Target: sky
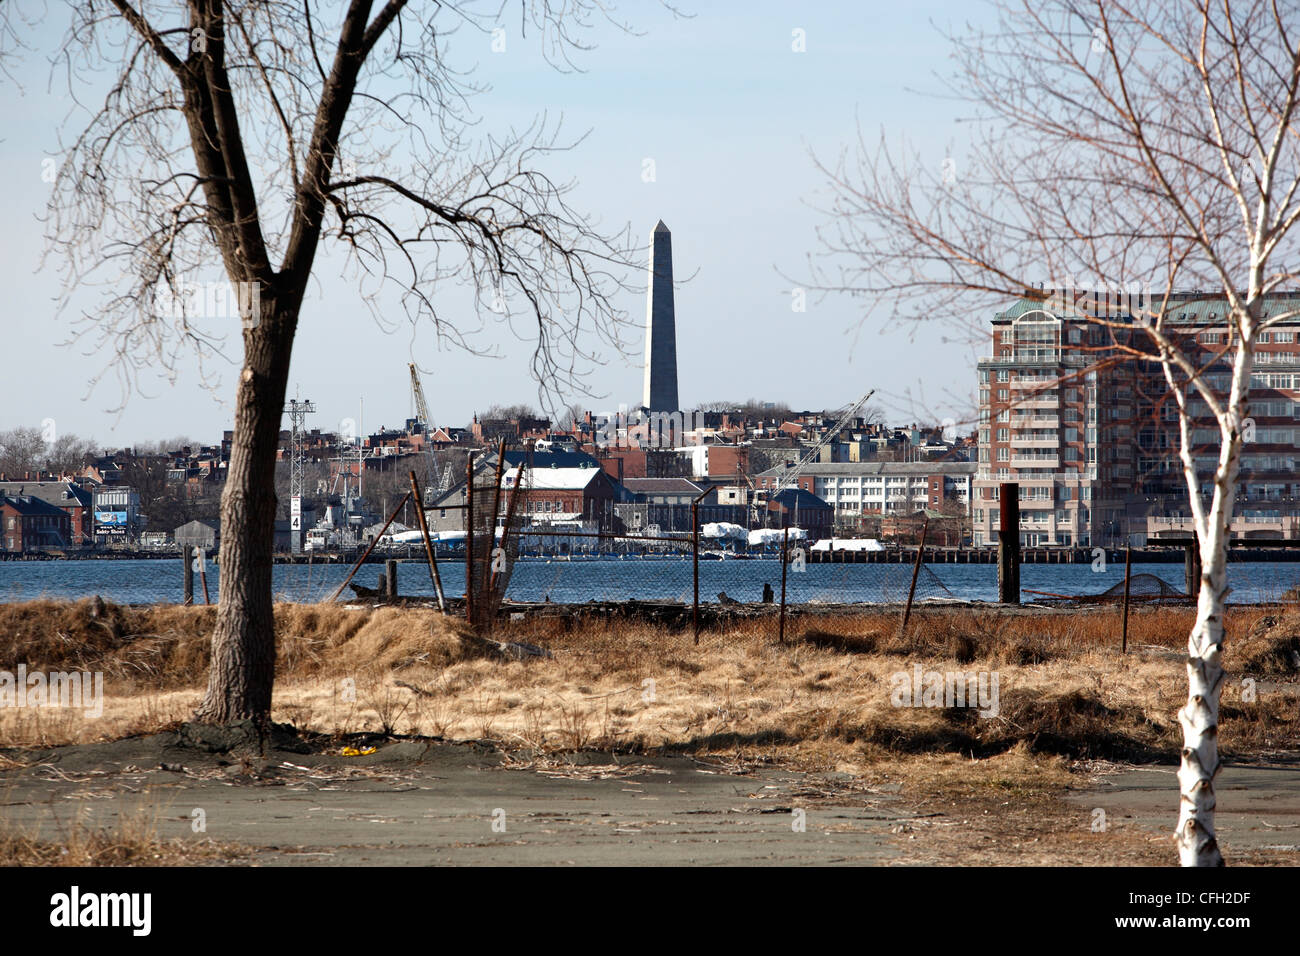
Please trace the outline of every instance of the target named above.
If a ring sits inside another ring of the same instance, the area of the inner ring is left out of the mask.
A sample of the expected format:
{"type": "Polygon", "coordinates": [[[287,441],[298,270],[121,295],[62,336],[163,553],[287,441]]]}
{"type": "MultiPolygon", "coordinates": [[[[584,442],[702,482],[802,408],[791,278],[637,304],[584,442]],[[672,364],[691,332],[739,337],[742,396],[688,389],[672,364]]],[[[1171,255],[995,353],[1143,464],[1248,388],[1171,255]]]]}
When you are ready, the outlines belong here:
{"type": "MultiPolygon", "coordinates": [[[[856,138],[856,127],[913,145],[938,168],[962,136],[955,105],[939,96],[950,50],[940,30],[961,27],[983,11],[963,2],[698,3],[680,6],[690,18],[648,2],[622,8],[635,33],[600,25],[585,36],[596,48],[574,55],[580,72],[559,72],[546,64],[534,36],[519,36],[517,7],[503,19],[505,51],[494,52],[489,34],[462,32],[455,52],[490,89],[473,103],[487,132],[545,113],[585,140],[563,156],[560,177],[577,180],[571,203],[608,230],[629,224],[644,244],[660,218],[672,229],[675,272],[679,389],[682,405],[755,398],[811,409],[844,407],[875,387],[874,403],[894,423],[910,422],[920,406],[935,420],[969,418],[975,384],[972,347],[862,321],[859,302],[810,296],[805,313],[792,312],[792,279],[807,275],[827,187],[809,152],[830,161],[856,138]]],[[[15,70],[18,82],[0,77],[0,268],[4,335],[0,342],[0,430],[46,421],[111,448],[182,437],[209,444],[232,426],[237,354],[214,364],[183,363],[174,381],[148,375],[123,407],[113,378],[94,383],[107,363],[81,340],[68,345],[77,293],[59,318],[62,292],[54,260],[41,267],[47,194],[41,163],[75,127],[64,80],[47,65],[63,27],[53,15],[28,39],[33,48],[15,70]]],[[[460,426],[492,404],[538,403],[537,383],[529,379],[530,345],[491,325],[473,341],[499,357],[476,356],[438,342],[428,329],[384,331],[333,262],[318,258],[315,282],[302,310],[288,392],[317,403],[307,425],[329,430],[359,418],[361,430],[400,425],[412,412],[407,362],[417,362],[435,423],[460,426]]],[[[584,381],[595,397],[564,396],[598,412],[641,401],[643,333],[637,332],[627,355],[606,352],[584,381]]],[[[645,297],[629,292],[616,303],[643,326],[645,297]]]]}

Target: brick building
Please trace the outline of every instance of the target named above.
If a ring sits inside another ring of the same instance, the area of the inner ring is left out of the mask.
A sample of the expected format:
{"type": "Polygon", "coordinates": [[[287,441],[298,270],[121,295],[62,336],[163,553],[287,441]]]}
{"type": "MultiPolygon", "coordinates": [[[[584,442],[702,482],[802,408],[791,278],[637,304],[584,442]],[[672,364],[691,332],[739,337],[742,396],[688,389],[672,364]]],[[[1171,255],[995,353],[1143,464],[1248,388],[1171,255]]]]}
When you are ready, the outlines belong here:
{"type": "Polygon", "coordinates": [[[19,553],[48,548],[62,548],[70,546],[72,539],[71,520],[67,512],[39,498],[29,495],[0,495],[0,550],[11,553],[19,553]]]}
{"type": "MultiPolygon", "coordinates": [[[[1177,408],[1158,362],[1118,355],[1118,348],[1146,343],[1146,335],[1106,297],[1072,293],[1022,299],[991,319],[991,354],[978,362],[980,416],[978,462],[972,518],[976,544],[996,543],[999,484],[1010,481],[1019,483],[1022,543],[1029,546],[1117,546],[1191,534],[1186,489],[1181,470],[1177,408]],[[1097,316],[1119,323],[1118,329],[1098,327],[1097,316]]],[[[1249,392],[1251,420],[1232,532],[1235,537],[1282,536],[1300,515],[1300,478],[1295,469],[1300,428],[1300,320],[1260,333],[1249,392]]],[[[1231,365],[1215,354],[1229,344],[1228,306],[1223,297],[1184,292],[1169,298],[1164,327],[1190,354],[1212,386],[1226,395],[1231,365]]],[[[1218,454],[1218,428],[1206,405],[1191,397],[1193,453],[1204,491],[1218,454]]],[[[1300,293],[1278,293],[1265,301],[1265,315],[1300,306],[1300,293]]]]}
{"type": "Polygon", "coordinates": [[[91,492],[70,481],[12,481],[0,483],[0,495],[11,496],[30,496],[43,501],[67,513],[70,525],[67,547],[85,547],[93,544],[93,516],[92,508],[93,496],[91,492]]]}

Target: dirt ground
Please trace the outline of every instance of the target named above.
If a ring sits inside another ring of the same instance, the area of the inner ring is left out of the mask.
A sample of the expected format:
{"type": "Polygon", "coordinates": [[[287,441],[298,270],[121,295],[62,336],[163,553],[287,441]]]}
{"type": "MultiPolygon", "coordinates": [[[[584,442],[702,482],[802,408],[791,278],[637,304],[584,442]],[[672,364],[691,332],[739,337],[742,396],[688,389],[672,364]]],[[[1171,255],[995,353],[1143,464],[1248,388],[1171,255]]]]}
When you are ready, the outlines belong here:
{"type": "MultiPolygon", "coordinates": [[[[109,833],[144,816],[159,843],[182,847],[174,862],[278,866],[323,865],[1168,865],[1174,861],[1171,837],[1178,791],[1173,767],[1104,765],[1075,770],[1076,784],[1065,791],[1033,790],[1010,763],[1006,780],[977,787],[914,787],[841,773],[804,773],[778,767],[687,757],[634,757],[593,751],[557,756],[504,753],[489,745],[424,739],[294,739],[284,735],[265,752],[213,753],[181,731],[43,751],[6,752],[8,770],[0,773],[0,802],[8,830],[56,843],[70,825],[109,833]],[[1097,827],[1097,808],[1105,811],[1105,827],[1097,827]]],[[[1219,828],[1226,854],[1233,863],[1260,865],[1300,864],[1300,764],[1227,767],[1220,778],[1219,828]]]]}

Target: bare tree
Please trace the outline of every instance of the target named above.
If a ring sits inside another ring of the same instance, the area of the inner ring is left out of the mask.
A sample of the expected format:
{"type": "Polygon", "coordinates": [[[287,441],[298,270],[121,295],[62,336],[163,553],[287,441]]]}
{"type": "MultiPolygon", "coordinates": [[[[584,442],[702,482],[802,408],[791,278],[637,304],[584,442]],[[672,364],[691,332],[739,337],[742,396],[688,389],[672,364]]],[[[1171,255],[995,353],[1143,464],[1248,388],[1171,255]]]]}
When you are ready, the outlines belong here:
{"type": "Polygon", "coordinates": [[[1263,331],[1297,316],[1294,299],[1269,295],[1294,286],[1300,201],[1300,144],[1293,124],[1300,71],[1300,30],[1294,5],[1255,0],[1169,4],[1152,0],[1027,0],[997,4],[997,27],[951,38],[958,67],[950,89],[975,111],[969,155],[923,157],[897,145],[869,145],[860,132],[856,151],[819,166],[831,182],[830,223],[821,233],[824,255],[813,266],[819,288],[863,295],[884,313],[939,330],[1027,295],[1047,310],[1082,315],[1104,335],[1093,366],[1151,362],[1169,390],[1161,398],[1177,410],[1179,456],[1202,561],[1196,620],[1188,640],[1188,701],[1179,714],[1183,735],[1177,844],[1183,865],[1221,865],[1214,824],[1227,551],[1247,421],[1253,354],[1263,331]],[[1169,305],[1178,290],[1212,290],[1222,305],[1226,340],[1205,354],[1169,305]],[[1198,477],[1192,426],[1202,413],[1218,433],[1211,473],[1198,477]],[[1121,309],[1112,296],[1052,296],[1051,288],[1123,290],[1121,309]]]}
{"type": "Polygon", "coordinates": [[[537,419],[541,416],[537,409],[527,403],[517,403],[512,405],[493,404],[484,411],[477,414],[478,420],[483,421],[487,420],[508,421],[527,419],[537,419]]]}
{"type": "MultiPolygon", "coordinates": [[[[431,321],[441,339],[473,349],[474,326],[448,317],[432,291],[455,279],[473,288],[480,328],[500,322],[532,346],[532,370],[544,391],[578,390],[593,347],[620,347],[624,320],[610,301],[634,259],[627,233],[602,235],[568,204],[570,185],[548,177],[544,166],[565,144],[544,120],[509,136],[473,138],[472,81],[451,62],[451,47],[477,36],[486,50],[502,6],[464,2],[408,5],[404,0],[354,0],[322,9],[311,0],[190,0],[182,6],[115,0],[69,6],[71,20],[56,66],[70,76],[108,67],[114,81],[63,154],[49,209],[48,236],[71,288],[103,281],[112,292],[84,321],[128,391],[144,369],[173,369],[180,354],[196,351],[202,363],[220,354],[225,329],[240,327],[243,352],[235,399],[234,441],[222,501],[221,584],[209,684],[197,717],[210,722],[269,718],[275,661],[271,581],[275,464],[291,351],[319,248],[336,248],[379,322],[397,301],[410,321],[431,321]],[[221,274],[203,272],[217,260],[221,274]]],[[[560,66],[606,6],[596,0],[561,3],[521,2],[520,18],[560,66]]]]}
{"type": "Polygon", "coordinates": [[[47,445],[43,461],[45,469],[53,475],[73,475],[85,465],[87,458],[94,455],[97,447],[95,442],[72,433],[58,434],[55,440],[47,445]]]}
{"type": "Polygon", "coordinates": [[[46,445],[41,429],[21,426],[0,433],[0,473],[10,478],[20,478],[27,474],[34,474],[39,471],[46,449],[46,445]]]}
{"type": "Polygon", "coordinates": [[[76,472],[84,463],[84,458],[95,451],[95,443],[71,433],[53,434],[42,428],[20,426],[0,433],[0,474],[15,477],[30,473],[34,475],[48,473],[56,476],[76,472]]]}

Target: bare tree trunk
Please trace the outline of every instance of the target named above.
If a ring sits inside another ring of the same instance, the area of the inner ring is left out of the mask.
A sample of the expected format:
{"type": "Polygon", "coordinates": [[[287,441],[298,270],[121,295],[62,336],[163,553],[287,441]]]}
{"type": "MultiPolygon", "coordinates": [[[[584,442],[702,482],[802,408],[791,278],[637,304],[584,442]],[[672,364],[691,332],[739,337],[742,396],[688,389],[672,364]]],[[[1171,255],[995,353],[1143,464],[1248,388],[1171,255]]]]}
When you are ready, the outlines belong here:
{"type": "Polygon", "coordinates": [[[296,323],[296,309],[274,301],[264,302],[260,326],[245,332],[245,362],[237,388],[235,427],[228,475],[221,502],[220,597],[213,639],[208,691],[195,719],[212,723],[226,723],[249,717],[263,726],[269,721],[276,655],[271,582],[274,529],[277,501],[274,491],[274,474],[293,334],[296,323]]]}
{"type": "Polygon", "coordinates": [[[1178,713],[1183,732],[1183,749],[1178,777],[1180,786],[1180,810],[1176,833],[1180,862],[1184,866],[1221,866],[1224,862],[1217,844],[1214,822],[1215,798],[1214,781],[1220,768],[1217,741],[1221,684],[1224,676],[1220,657],[1224,636],[1223,616],[1226,591],[1226,544],[1223,524],[1218,524],[1202,544],[1202,575],[1199,592],[1197,617],[1189,638],[1187,666],[1188,684],[1188,702],[1178,713]]]}

